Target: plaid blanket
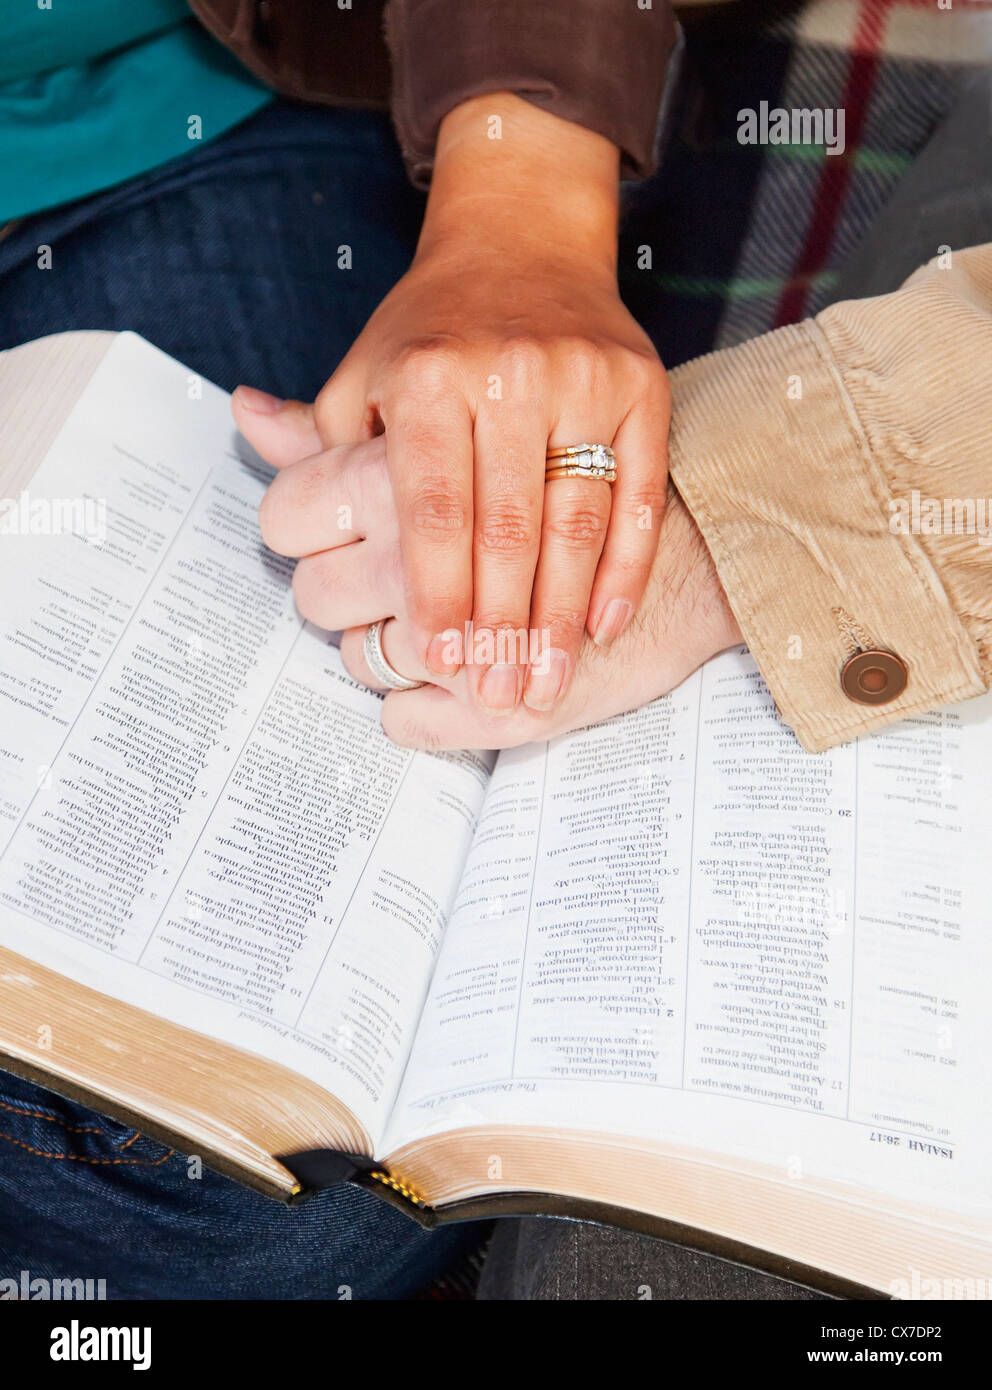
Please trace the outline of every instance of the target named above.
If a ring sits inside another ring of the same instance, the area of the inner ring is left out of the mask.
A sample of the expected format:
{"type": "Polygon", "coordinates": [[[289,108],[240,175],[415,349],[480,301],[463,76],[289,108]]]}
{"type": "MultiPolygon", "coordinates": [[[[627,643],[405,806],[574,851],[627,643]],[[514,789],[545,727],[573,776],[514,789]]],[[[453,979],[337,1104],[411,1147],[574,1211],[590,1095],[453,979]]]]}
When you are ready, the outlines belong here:
{"type": "Polygon", "coordinates": [[[992,62],[992,0],[811,0],[798,4],[740,0],[724,14],[687,14],[682,72],[670,115],[667,145],[659,172],[646,183],[626,189],[620,263],[623,298],[651,335],[667,367],[816,313],[830,302],[840,267],[978,67],[992,62]],[[844,151],[830,154],[824,143],[739,143],[739,111],[758,110],[764,102],[769,110],[843,112],[844,151]]]}

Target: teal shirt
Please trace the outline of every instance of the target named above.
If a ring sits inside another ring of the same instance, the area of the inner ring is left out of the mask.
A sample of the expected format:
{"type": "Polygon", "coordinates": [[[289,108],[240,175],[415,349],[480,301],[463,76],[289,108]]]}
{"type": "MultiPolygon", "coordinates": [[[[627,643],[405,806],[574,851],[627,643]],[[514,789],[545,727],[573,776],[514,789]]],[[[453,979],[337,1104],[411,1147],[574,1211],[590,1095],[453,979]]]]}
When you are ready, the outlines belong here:
{"type": "Polygon", "coordinates": [[[0,0],[0,223],[97,192],[197,148],[253,114],[273,98],[271,93],[193,19],[183,0],[41,0],[52,8],[39,8],[39,0],[0,0]]]}

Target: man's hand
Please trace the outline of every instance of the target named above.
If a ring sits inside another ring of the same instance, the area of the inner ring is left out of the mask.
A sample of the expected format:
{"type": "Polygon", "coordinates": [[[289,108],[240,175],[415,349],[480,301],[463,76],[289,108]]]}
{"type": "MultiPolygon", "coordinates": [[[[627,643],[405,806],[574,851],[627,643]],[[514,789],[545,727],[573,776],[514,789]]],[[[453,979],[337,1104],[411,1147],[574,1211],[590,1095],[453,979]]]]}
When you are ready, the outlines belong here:
{"type": "MultiPolygon", "coordinates": [[[[414,265],[383,302],[315,403],[312,414],[294,402],[265,414],[251,391],[235,395],[235,415],[245,435],[275,464],[298,459],[304,451],[367,440],[383,430],[396,505],[411,642],[419,665],[435,677],[453,675],[464,660],[470,698],[490,714],[510,717],[522,701],[537,713],[563,706],[586,628],[602,649],[618,639],[638,607],[654,560],[666,490],[669,402],[666,376],[650,342],[619,300],[616,281],[618,150],[603,138],[508,94],[472,98],[442,123],[427,216],[414,265]],[[547,448],[584,442],[611,444],[617,455],[617,484],[578,479],[543,482],[547,448]],[[477,647],[505,655],[491,664],[476,665],[460,641],[469,618],[480,636],[477,647]],[[525,644],[510,634],[537,633],[525,644]],[[540,647],[529,671],[526,653],[540,647]]],[[[312,553],[339,545],[334,498],[329,511],[298,526],[312,553]]]]}
{"type": "Polygon", "coordinates": [[[437,682],[414,691],[388,693],[383,704],[383,728],[396,743],[417,748],[499,748],[548,738],[644,704],[676,686],[711,656],[742,639],[703,539],[674,489],[670,490],[661,528],[661,542],[637,618],[607,650],[586,640],[579,653],[575,677],[564,700],[544,714],[522,706],[507,718],[488,715],[471,697],[470,668],[445,679],[433,676],[421,660],[416,633],[405,612],[406,599],[399,550],[400,527],[388,474],[384,440],[378,439],[356,447],[335,449],[284,469],[265,496],[260,515],[264,540],[279,553],[306,556],[297,567],[294,586],[302,614],[329,628],[347,628],[341,645],[344,662],[355,678],[375,687],[362,652],[366,624],[391,614],[397,618],[383,629],[383,646],[389,662],[406,677],[437,682]],[[337,547],[313,554],[321,518],[330,506],[346,506],[352,528],[337,533],[337,547]]]}

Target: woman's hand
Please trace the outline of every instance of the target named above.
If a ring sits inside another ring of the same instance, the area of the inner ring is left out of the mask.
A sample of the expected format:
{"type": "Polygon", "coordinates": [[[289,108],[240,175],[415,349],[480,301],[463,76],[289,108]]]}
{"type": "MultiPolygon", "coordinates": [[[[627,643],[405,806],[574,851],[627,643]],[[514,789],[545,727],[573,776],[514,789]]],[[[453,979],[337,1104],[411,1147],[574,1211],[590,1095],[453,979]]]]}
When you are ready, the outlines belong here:
{"type": "MultiPolygon", "coordinates": [[[[253,394],[240,389],[234,400],[241,430],[275,463],[299,455],[299,449],[346,444],[385,432],[389,472],[396,501],[410,639],[419,665],[436,677],[452,676],[462,664],[471,700],[491,715],[512,716],[521,700],[535,712],[563,708],[586,626],[594,642],[605,649],[623,633],[642,598],[656,550],[666,490],[669,402],[666,375],[649,341],[619,300],[616,281],[618,151],[605,139],[507,94],[470,99],[443,121],[427,215],[415,262],[374,315],[315,403],[312,418],[295,402],[269,416],[252,411],[253,394]],[[585,442],[612,445],[618,461],[616,485],[581,479],[543,481],[547,448],[585,442]],[[471,618],[475,643],[461,640],[471,618]],[[291,442],[277,442],[284,422],[291,442]]],[[[334,511],[306,532],[312,551],[338,545],[334,511]]]]}
{"type": "Polygon", "coordinates": [[[471,694],[471,667],[445,678],[434,677],[422,662],[416,633],[405,611],[406,596],[399,550],[400,528],[387,469],[384,440],[377,439],[362,445],[335,449],[286,467],[266,494],[260,513],[263,537],[274,551],[301,558],[293,582],[302,615],[329,629],[346,628],[341,649],[346,666],[354,677],[375,688],[363,651],[366,624],[394,614],[381,635],[387,660],[406,677],[437,682],[412,691],[388,693],[383,703],[382,726],[395,742],[415,748],[498,748],[547,738],[642,705],[673,688],[708,658],[742,638],[700,533],[675,491],[670,491],[661,530],[661,542],[637,618],[607,650],[585,641],[568,694],[550,711],[538,712],[521,705],[510,717],[495,717],[480,709],[471,694]],[[350,524],[337,532],[335,548],[315,551],[327,539],[320,518],[339,508],[350,524]]]}

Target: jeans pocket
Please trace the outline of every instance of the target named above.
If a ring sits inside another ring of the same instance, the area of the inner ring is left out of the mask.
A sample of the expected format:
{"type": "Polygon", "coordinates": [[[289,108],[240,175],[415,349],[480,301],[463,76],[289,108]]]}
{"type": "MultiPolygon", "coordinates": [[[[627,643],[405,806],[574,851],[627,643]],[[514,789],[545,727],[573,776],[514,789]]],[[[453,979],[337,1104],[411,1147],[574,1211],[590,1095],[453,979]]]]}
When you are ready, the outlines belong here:
{"type": "Polygon", "coordinates": [[[174,1152],[135,1129],[12,1073],[0,1071],[0,1148],[19,1150],[23,1155],[58,1163],[124,1167],[145,1167],[165,1164],[174,1152]]]}

